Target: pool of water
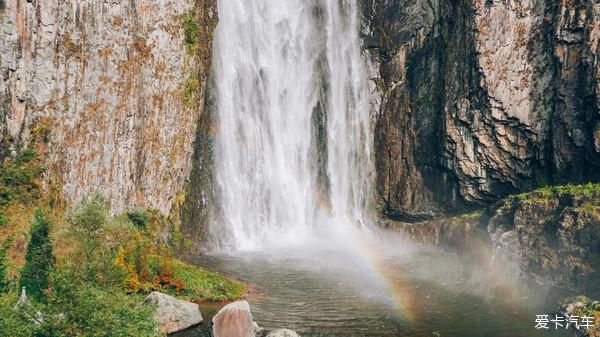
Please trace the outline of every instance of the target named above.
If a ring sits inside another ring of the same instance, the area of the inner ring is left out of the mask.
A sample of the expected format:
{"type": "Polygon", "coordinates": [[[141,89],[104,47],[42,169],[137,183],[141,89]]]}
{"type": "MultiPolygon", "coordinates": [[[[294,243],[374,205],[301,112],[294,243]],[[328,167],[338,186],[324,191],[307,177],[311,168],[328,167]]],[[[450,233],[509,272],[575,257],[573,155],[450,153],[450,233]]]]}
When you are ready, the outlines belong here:
{"type": "MultiPolygon", "coordinates": [[[[490,256],[485,253],[458,255],[433,248],[412,246],[405,242],[391,240],[385,243],[360,244],[353,248],[347,245],[336,246],[326,242],[312,244],[292,245],[260,251],[205,255],[197,259],[197,264],[242,280],[251,285],[247,298],[251,306],[254,320],[268,330],[278,328],[291,328],[304,337],[398,337],[402,336],[421,337],[427,336],[458,337],[485,336],[492,337],[573,336],[573,332],[562,330],[538,330],[534,329],[536,315],[553,311],[564,294],[544,286],[527,284],[514,280],[508,273],[492,263],[490,256]]],[[[217,308],[211,308],[206,316],[210,316],[217,308]]]]}

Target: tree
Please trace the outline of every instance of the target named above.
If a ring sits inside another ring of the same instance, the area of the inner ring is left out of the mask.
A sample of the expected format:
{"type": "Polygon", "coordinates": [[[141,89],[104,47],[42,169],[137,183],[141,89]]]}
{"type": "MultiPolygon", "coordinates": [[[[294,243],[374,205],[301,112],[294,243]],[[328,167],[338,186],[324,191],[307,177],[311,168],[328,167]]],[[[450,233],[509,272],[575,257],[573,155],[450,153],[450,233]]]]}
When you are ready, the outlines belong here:
{"type": "Polygon", "coordinates": [[[45,290],[49,288],[49,277],[55,261],[52,252],[52,245],[49,236],[49,232],[52,225],[47,216],[38,208],[35,213],[34,220],[31,226],[29,243],[27,248],[25,265],[22,271],[19,283],[20,288],[25,287],[27,292],[30,297],[42,303],[46,302],[45,290]]]}
{"type": "Polygon", "coordinates": [[[79,256],[78,267],[87,281],[97,281],[98,273],[102,269],[102,264],[107,260],[103,257],[104,253],[101,248],[101,243],[98,239],[99,234],[104,230],[109,220],[110,201],[99,193],[90,197],[85,198],[75,206],[68,214],[67,219],[70,225],[70,230],[79,244],[78,245],[78,254],[79,256]]]}
{"type": "Polygon", "coordinates": [[[7,252],[10,247],[12,243],[12,237],[9,237],[0,247],[0,293],[6,291],[9,283],[7,277],[7,264],[8,256],[7,252]]]}

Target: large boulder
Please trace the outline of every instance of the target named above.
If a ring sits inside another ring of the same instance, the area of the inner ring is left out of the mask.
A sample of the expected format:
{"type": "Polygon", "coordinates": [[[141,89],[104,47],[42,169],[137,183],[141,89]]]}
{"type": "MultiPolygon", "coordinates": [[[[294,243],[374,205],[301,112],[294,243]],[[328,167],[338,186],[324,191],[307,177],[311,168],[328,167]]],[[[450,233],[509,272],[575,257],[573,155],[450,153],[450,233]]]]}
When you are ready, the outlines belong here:
{"type": "Polygon", "coordinates": [[[278,329],[270,332],[267,337],[301,337],[295,331],[287,329],[278,329]]]}
{"type": "Polygon", "coordinates": [[[227,305],[220,310],[212,319],[213,325],[213,333],[214,337],[255,337],[255,329],[249,305],[247,301],[237,301],[227,305]]]}
{"type": "Polygon", "coordinates": [[[183,330],[203,322],[203,318],[197,304],[177,299],[171,296],[158,292],[152,292],[144,301],[144,303],[158,306],[154,318],[160,325],[160,332],[168,334],[183,330]]]}

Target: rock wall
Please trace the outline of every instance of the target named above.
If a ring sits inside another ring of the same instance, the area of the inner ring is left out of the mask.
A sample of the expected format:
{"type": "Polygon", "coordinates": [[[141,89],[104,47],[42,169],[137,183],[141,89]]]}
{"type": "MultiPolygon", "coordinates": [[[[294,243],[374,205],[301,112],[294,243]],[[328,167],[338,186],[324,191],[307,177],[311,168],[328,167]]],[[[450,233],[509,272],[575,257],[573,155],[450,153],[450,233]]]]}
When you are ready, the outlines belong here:
{"type": "Polygon", "coordinates": [[[504,263],[511,265],[524,276],[533,278],[545,284],[551,284],[594,291],[599,289],[597,280],[600,274],[600,190],[597,184],[594,188],[590,186],[549,189],[545,189],[506,199],[496,207],[487,225],[494,251],[494,255],[504,263]]]}
{"type": "Polygon", "coordinates": [[[182,191],[191,170],[196,127],[204,106],[193,101],[202,100],[210,65],[210,50],[213,28],[217,21],[215,3],[211,0],[185,1],[163,0],[125,1],[57,0],[1,0],[0,5],[0,122],[3,139],[3,155],[27,144],[31,126],[42,117],[51,124],[51,154],[47,161],[52,175],[62,186],[68,200],[74,201],[87,194],[101,192],[111,198],[115,212],[131,207],[140,206],[159,209],[162,213],[169,213],[178,193],[182,191]]]}
{"type": "Polygon", "coordinates": [[[600,184],[588,184],[586,185],[565,185],[542,188],[535,191],[508,197],[480,211],[451,217],[409,223],[385,219],[380,220],[381,227],[400,233],[415,242],[468,253],[474,253],[485,258],[489,257],[506,272],[544,284],[594,292],[600,291],[600,286],[597,281],[600,274],[600,184]]]}
{"type": "Polygon", "coordinates": [[[364,16],[364,46],[380,68],[374,79],[383,98],[375,114],[376,200],[381,212],[393,219],[416,219],[435,216],[491,202],[509,194],[547,184],[600,179],[600,80],[600,4],[591,0],[552,2],[537,0],[414,0],[362,0],[364,16]]]}

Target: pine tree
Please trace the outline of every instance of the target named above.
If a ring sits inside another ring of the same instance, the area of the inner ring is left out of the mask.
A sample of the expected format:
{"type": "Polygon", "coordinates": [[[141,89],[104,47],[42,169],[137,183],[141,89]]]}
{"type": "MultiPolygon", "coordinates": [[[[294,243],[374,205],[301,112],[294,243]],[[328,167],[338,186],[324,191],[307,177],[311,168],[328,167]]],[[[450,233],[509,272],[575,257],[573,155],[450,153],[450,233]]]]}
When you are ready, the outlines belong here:
{"type": "Polygon", "coordinates": [[[52,254],[52,245],[50,241],[49,234],[51,223],[47,217],[40,209],[36,210],[34,220],[31,226],[30,235],[30,240],[27,248],[25,265],[22,271],[19,284],[20,288],[25,287],[28,294],[34,299],[45,304],[46,298],[44,291],[49,287],[49,275],[54,263],[54,258],[52,254]]]}

